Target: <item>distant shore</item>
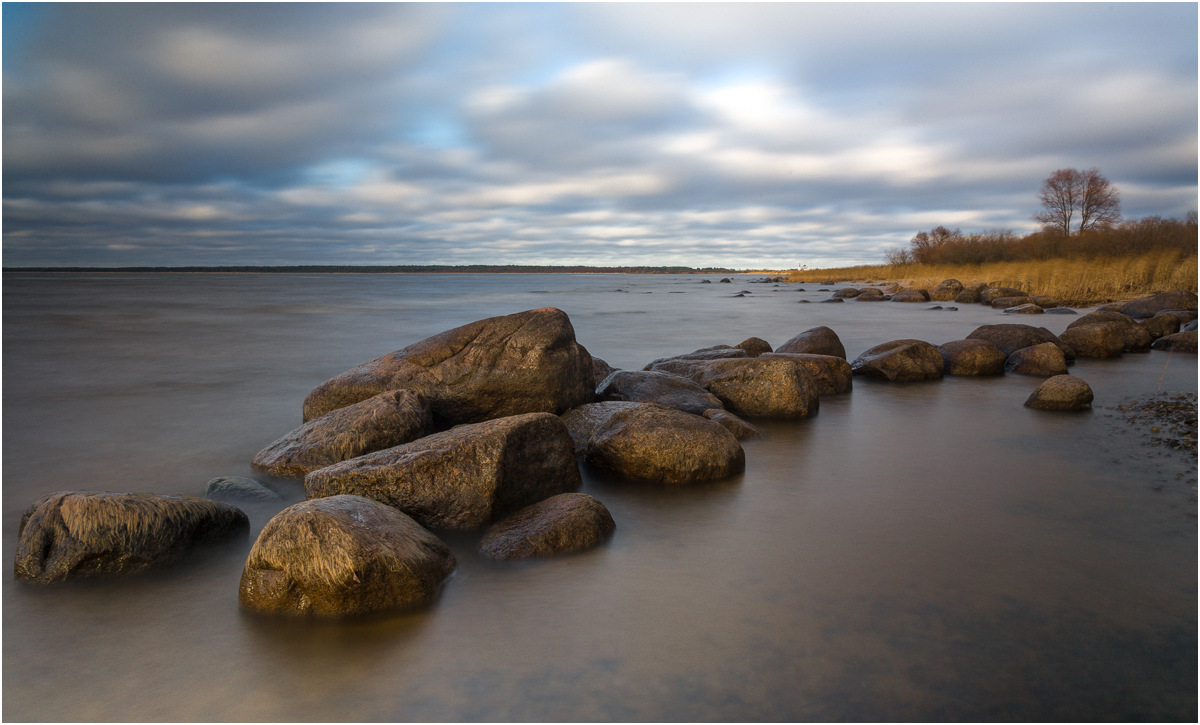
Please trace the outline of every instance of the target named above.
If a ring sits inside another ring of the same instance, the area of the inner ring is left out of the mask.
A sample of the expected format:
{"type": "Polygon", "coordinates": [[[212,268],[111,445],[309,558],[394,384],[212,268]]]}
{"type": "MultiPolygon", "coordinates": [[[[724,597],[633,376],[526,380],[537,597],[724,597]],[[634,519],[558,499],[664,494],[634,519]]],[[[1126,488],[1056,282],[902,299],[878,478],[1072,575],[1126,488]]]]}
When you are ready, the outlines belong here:
{"type": "Polygon", "coordinates": [[[373,273],[377,274],[432,273],[484,274],[746,274],[750,271],[714,267],[696,268],[677,266],[617,266],[605,267],[595,266],[479,265],[241,265],[237,266],[140,266],[118,267],[3,267],[3,273],[219,273],[373,273]]]}

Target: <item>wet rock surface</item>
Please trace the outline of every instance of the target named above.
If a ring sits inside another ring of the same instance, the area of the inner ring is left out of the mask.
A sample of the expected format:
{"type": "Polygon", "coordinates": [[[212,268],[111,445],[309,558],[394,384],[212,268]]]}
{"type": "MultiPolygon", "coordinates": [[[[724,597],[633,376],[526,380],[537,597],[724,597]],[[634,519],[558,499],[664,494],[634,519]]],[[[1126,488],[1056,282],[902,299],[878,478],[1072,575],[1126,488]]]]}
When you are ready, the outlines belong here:
{"type": "Polygon", "coordinates": [[[853,374],[895,382],[913,382],[940,379],[944,372],[944,362],[938,349],[929,343],[920,340],[902,339],[875,346],[862,353],[851,364],[853,374]]]}
{"type": "Polygon", "coordinates": [[[1088,409],[1095,397],[1089,384],[1077,377],[1065,374],[1061,374],[1050,377],[1035,389],[1025,402],[1025,406],[1037,409],[1050,410],[1076,411],[1088,409]]]}
{"type": "Polygon", "coordinates": [[[597,401],[618,401],[651,402],[701,416],[706,410],[723,407],[721,400],[691,379],[677,374],[661,371],[617,371],[604,380],[597,388],[596,397],[597,401]]]}
{"type": "Polygon", "coordinates": [[[615,522],[604,504],[590,495],[579,493],[564,493],[549,498],[520,510],[489,527],[480,543],[479,552],[491,559],[508,560],[550,556],[572,553],[592,548],[604,542],[616,528],[615,522]]]}
{"type": "Polygon", "coordinates": [[[846,359],[846,354],[844,346],[837,334],[827,326],[819,326],[804,331],[793,337],[774,350],[779,353],[798,353],[828,355],[846,359]]]}

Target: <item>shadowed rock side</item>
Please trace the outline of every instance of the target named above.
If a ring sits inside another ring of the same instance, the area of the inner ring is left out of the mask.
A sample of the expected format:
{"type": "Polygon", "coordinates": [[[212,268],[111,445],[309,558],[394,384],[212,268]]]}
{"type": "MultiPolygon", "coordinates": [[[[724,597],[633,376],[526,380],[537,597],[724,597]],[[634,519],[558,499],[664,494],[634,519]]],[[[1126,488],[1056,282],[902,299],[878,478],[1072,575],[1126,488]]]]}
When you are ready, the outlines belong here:
{"type": "Polygon", "coordinates": [[[719,424],[740,440],[759,437],[763,434],[760,429],[725,410],[716,408],[704,411],[702,416],[719,424]]]}
{"type": "Polygon", "coordinates": [[[1152,317],[1159,312],[1172,309],[1187,310],[1197,310],[1197,294],[1184,290],[1175,290],[1159,294],[1153,295],[1122,303],[1119,312],[1134,318],[1145,318],[1152,317]]]}
{"type": "Polygon", "coordinates": [[[615,529],[615,522],[604,504],[592,496],[581,493],[566,493],[556,495],[521,510],[492,525],[481,539],[479,550],[482,555],[493,559],[508,560],[550,556],[582,551],[603,543],[615,529]]]}
{"type": "Polygon", "coordinates": [[[306,421],[388,390],[403,389],[415,390],[430,400],[435,426],[440,428],[530,412],[560,413],[568,408],[591,401],[595,385],[591,355],[577,341],[567,314],[555,308],[544,308],[477,321],[439,334],[346,371],[318,386],[304,401],[304,417],[306,421]]]}
{"type": "Polygon", "coordinates": [[[695,359],[686,356],[655,361],[649,368],[686,376],[699,384],[722,401],[725,408],[740,416],[751,418],[790,419],[805,418],[815,414],[819,408],[818,387],[803,362],[782,356],[764,355],[757,358],[695,359]]]}
{"type": "Polygon", "coordinates": [[[602,381],[610,375],[619,370],[599,357],[592,356],[593,375],[595,386],[599,386],[602,381]]]}
{"type": "Polygon", "coordinates": [[[764,353],[768,353],[773,350],[769,342],[757,337],[751,337],[744,340],[733,347],[745,351],[749,357],[756,357],[764,353]]]}
{"type": "Polygon", "coordinates": [[[1067,367],[1065,358],[1060,348],[1053,343],[1047,342],[1020,349],[1008,356],[1005,365],[1005,370],[1015,374],[1046,377],[1067,374],[1067,367]]]}
{"type": "Polygon", "coordinates": [[[871,348],[864,352],[851,363],[853,374],[895,382],[912,382],[939,379],[943,376],[944,362],[938,349],[929,343],[913,339],[902,339],[885,343],[871,348]]]}
{"type": "Polygon", "coordinates": [[[990,342],[1000,349],[1007,356],[1019,349],[1044,342],[1053,342],[1061,348],[1068,363],[1075,359],[1075,352],[1058,337],[1045,328],[1019,323],[1005,323],[1001,324],[982,325],[970,333],[966,339],[980,339],[990,342]]]}
{"type": "Polygon", "coordinates": [[[439,595],[443,580],[455,569],[456,560],[444,543],[401,511],[361,496],[341,495],[305,501],[284,509],[267,523],[249,553],[240,582],[239,601],[243,607],[257,612],[288,615],[342,616],[417,607],[429,604],[439,595]]]}
{"type": "Polygon", "coordinates": [[[1147,332],[1151,336],[1152,340],[1156,340],[1166,335],[1173,334],[1179,332],[1181,327],[1179,318],[1172,314],[1168,313],[1158,313],[1154,317],[1142,319],[1139,323],[1147,332]]]}
{"type": "Polygon", "coordinates": [[[652,402],[682,411],[699,415],[712,408],[722,408],[723,404],[718,398],[690,379],[672,373],[657,371],[617,371],[604,380],[596,389],[597,401],[619,401],[652,402]]]}
{"type": "Polygon", "coordinates": [[[745,463],[744,451],[733,434],[712,420],[651,403],[632,404],[608,402],[582,406],[564,414],[564,421],[586,463],[599,470],[623,479],[648,483],[681,484],[719,480],[743,471],[745,463]]]}
{"type": "Polygon", "coordinates": [[[796,361],[803,364],[817,386],[818,395],[836,394],[851,391],[853,383],[853,373],[850,365],[844,358],[831,355],[796,353],[769,353],[761,356],[765,358],[779,357],[796,361]]]}
{"type": "Polygon", "coordinates": [[[1050,377],[1035,389],[1025,402],[1025,406],[1039,409],[1052,410],[1083,410],[1089,408],[1093,400],[1093,392],[1088,384],[1077,377],[1065,374],[1050,377]]]}
{"type": "Polygon", "coordinates": [[[235,506],[198,497],[134,493],[117,493],[82,491],[65,491],[47,495],[34,502],[24,514],[20,523],[14,572],[17,579],[42,583],[50,583],[83,576],[129,574],[178,561],[198,547],[248,535],[248,517],[235,506]]]}
{"type": "Polygon", "coordinates": [[[462,426],[320,469],[305,476],[305,489],[308,499],[344,494],[360,495],[398,508],[425,526],[436,529],[475,529],[522,507],[555,494],[577,490],[581,482],[570,437],[560,418],[548,413],[531,413],[462,426]]]}
{"type": "Polygon", "coordinates": [[[954,301],[961,304],[977,304],[981,302],[982,294],[983,290],[988,287],[984,284],[977,284],[969,287],[965,287],[954,297],[954,301]]]}
{"type": "Polygon", "coordinates": [[[965,339],[944,343],[937,348],[943,359],[944,365],[944,374],[958,376],[983,376],[1002,375],[1005,370],[1006,355],[993,344],[984,340],[972,339],[965,339]]]}
{"type": "Polygon", "coordinates": [[[1178,352],[1189,352],[1193,353],[1197,352],[1197,330],[1192,330],[1164,336],[1155,341],[1152,345],[1153,349],[1158,350],[1178,352]]]}
{"type": "Polygon", "coordinates": [[[434,432],[430,405],[421,395],[409,390],[394,390],[383,393],[312,419],[260,451],[252,461],[252,466],[277,477],[302,477],[315,470],[371,452],[409,442],[434,432]]]}
{"type": "Polygon", "coordinates": [[[843,345],[836,333],[831,329],[825,326],[819,326],[800,333],[775,349],[776,353],[792,353],[826,355],[846,359],[846,353],[843,345]]]}

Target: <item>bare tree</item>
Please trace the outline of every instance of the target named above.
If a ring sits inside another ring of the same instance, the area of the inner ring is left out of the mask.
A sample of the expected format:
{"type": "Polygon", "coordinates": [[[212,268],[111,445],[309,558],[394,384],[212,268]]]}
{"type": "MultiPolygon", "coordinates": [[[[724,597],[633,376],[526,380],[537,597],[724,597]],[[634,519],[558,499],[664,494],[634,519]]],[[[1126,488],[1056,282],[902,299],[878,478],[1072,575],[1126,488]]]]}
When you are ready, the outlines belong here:
{"type": "Polygon", "coordinates": [[[1095,167],[1081,171],[1076,169],[1059,169],[1045,180],[1039,196],[1043,209],[1034,215],[1034,219],[1051,229],[1065,235],[1111,226],[1120,220],[1119,192],[1095,167]]]}

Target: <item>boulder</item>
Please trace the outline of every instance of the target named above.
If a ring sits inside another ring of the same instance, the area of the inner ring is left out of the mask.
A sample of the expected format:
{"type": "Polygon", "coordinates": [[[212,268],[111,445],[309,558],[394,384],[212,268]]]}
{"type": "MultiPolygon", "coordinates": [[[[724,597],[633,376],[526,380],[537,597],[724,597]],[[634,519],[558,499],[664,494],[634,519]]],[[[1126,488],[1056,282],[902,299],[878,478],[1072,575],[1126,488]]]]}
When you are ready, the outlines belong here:
{"type": "Polygon", "coordinates": [[[1125,335],[1120,324],[1110,322],[1068,328],[1060,335],[1060,339],[1075,351],[1077,358],[1109,358],[1121,356],[1125,345],[1125,335]]]}
{"type": "Polygon", "coordinates": [[[739,440],[750,438],[760,437],[763,433],[760,429],[725,410],[716,408],[704,411],[703,416],[719,424],[731,433],[739,440]]]}
{"type": "Polygon", "coordinates": [[[40,583],[51,583],[79,577],[130,574],[179,561],[198,547],[246,537],[250,524],[245,513],[231,505],[198,497],[144,493],[118,493],[87,491],[63,491],[41,497],[25,511],[20,521],[14,571],[16,579],[40,583]]]}
{"type": "Polygon", "coordinates": [[[1015,374],[1046,377],[1057,375],[1065,375],[1067,371],[1066,361],[1062,351],[1057,345],[1051,342],[1047,342],[1019,349],[1008,356],[1005,365],[1005,370],[1015,374]]]}
{"type": "Polygon", "coordinates": [[[1060,307],[1060,302],[1056,299],[1048,296],[1040,295],[1032,295],[1033,303],[1045,310],[1060,307]]]}
{"type": "Polygon", "coordinates": [[[1068,361],[1074,360],[1075,355],[1074,351],[1046,328],[1017,323],[1002,323],[1004,324],[983,325],[977,328],[968,335],[966,339],[981,339],[993,343],[1007,356],[1019,349],[1044,342],[1054,342],[1059,345],[1068,361]]]}
{"type": "Polygon", "coordinates": [[[1189,352],[1193,353],[1197,352],[1197,331],[1195,329],[1163,336],[1157,340],[1152,344],[1152,348],[1156,350],[1185,352],[1189,352]]]}
{"type": "Polygon", "coordinates": [[[850,364],[854,375],[862,375],[894,382],[910,382],[939,379],[943,376],[944,364],[942,357],[937,348],[926,342],[913,339],[902,339],[881,344],[871,348],[864,352],[850,364]]]}
{"type": "Polygon", "coordinates": [[[783,357],[801,362],[811,375],[817,386],[819,395],[836,394],[851,391],[853,374],[850,364],[842,357],[827,355],[799,353],[768,353],[762,357],[783,357]]]}
{"type": "Polygon", "coordinates": [[[980,291],[979,303],[990,306],[995,299],[1006,297],[1022,297],[1027,296],[1026,292],[1014,288],[998,286],[990,286],[980,291]]]}
{"type": "Polygon", "coordinates": [[[526,507],[494,524],[487,531],[480,542],[479,551],[485,557],[502,560],[525,559],[577,552],[594,547],[604,542],[615,529],[615,523],[609,511],[598,499],[584,493],[562,493],[526,507]]]}
{"type": "Polygon", "coordinates": [[[437,597],[447,576],[457,567],[454,556],[444,543],[401,511],[361,496],[340,495],[304,501],[280,511],[264,527],[248,555],[240,581],[239,602],[247,610],[277,615],[344,616],[413,608],[427,605],[437,597]]]}
{"type": "Polygon", "coordinates": [[[1033,303],[1025,303],[1003,309],[1003,314],[1043,314],[1045,309],[1033,303]]]}
{"type": "Polygon", "coordinates": [[[754,337],[750,337],[736,345],[735,348],[743,350],[751,357],[757,357],[759,354],[772,352],[772,347],[768,342],[760,338],[754,337]]]}
{"type": "Polygon", "coordinates": [[[1152,317],[1160,311],[1172,309],[1187,310],[1197,310],[1197,294],[1184,290],[1174,290],[1133,300],[1122,304],[1120,308],[1121,312],[1131,317],[1138,318],[1152,317]]]}
{"type": "Polygon", "coordinates": [[[238,476],[219,476],[208,481],[205,496],[214,499],[230,501],[280,501],[280,496],[257,480],[238,476]]]}
{"type": "Polygon", "coordinates": [[[592,356],[592,360],[593,372],[595,380],[596,387],[606,378],[618,370],[602,359],[592,356]]]}
{"type": "Polygon", "coordinates": [[[1092,390],[1086,382],[1074,376],[1063,374],[1050,377],[1035,389],[1024,403],[1025,406],[1038,409],[1075,411],[1089,408],[1094,398],[1092,390]]]}
{"type": "Polygon", "coordinates": [[[855,288],[848,287],[837,290],[832,293],[832,297],[845,299],[846,298],[855,298],[860,294],[860,290],[855,288]]]}
{"type": "Polygon", "coordinates": [[[529,413],[473,424],[467,424],[408,443],[338,463],[306,475],[304,482],[308,499],[345,494],[365,496],[403,511],[425,526],[437,529],[475,529],[529,504],[558,493],[577,490],[581,481],[570,436],[560,417],[547,413],[529,413]]]}
{"type": "Polygon", "coordinates": [[[891,298],[892,302],[915,303],[930,302],[930,295],[926,290],[920,289],[904,289],[893,294],[891,298]]]}
{"type": "Polygon", "coordinates": [[[442,333],[366,363],[327,380],[310,393],[304,404],[305,421],[388,390],[407,389],[421,393],[430,401],[435,427],[441,428],[531,412],[557,413],[592,400],[595,384],[590,353],[576,342],[574,331],[566,312],[553,308],[541,308],[520,313],[481,320],[442,333]]]}
{"type": "Polygon", "coordinates": [[[943,359],[945,374],[959,376],[979,376],[1002,375],[1005,369],[1006,355],[993,344],[985,340],[971,339],[948,341],[937,348],[943,359]]]}
{"type": "Polygon", "coordinates": [[[300,478],[317,469],[375,451],[403,444],[434,432],[430,404],[423,396],[410,390],[391,390],[313,418],[260,451],[250,465],[273,476],[300,478]]]}
{"type": "Polygon", "coordinates": [[[1180,331],[1180,320],[1175,316],[1168,313],[1158,313],[1154,317],[1142,319],[1139,324],[1143,327],[1153,340],[1169,334],[1173,334],[1180,331]]]}
{"type": "Polygon", "coordinates": [[[596,396],[597,401],[621,401],[652,402],[701,416],[707,409],[724,407],[720,400],[691,379],[676,374],[659,371],[617,371],[607,378],[597,387],[596,396]]]}
{"type": "Polygon", "coordinates": [[[744,350],[724,345],[709,348],[705,348],[692,352],[666,358],[656,359],[647,365],[643,370],[654,370],[659,365],[667,362],[688,361],[701,362],[710,360],[748,358],[748,353],[744,350]]]}
{"type": "Polygon", "coordinates": [[[954,301],[960,304],[976,304],[981,302],[981,293],[987,286],[983,284],[976,284],[963,289],[959,294],[955,296],[954,301]]]}
{"type": "Polygon", "coordinates": [[[873,302],[884,301],[885,296],[883,290],[876,288],[861,289],[859,294],[855,299],[860,302],[864,301],[873,302]]]}
{"type": "Polygon", "coordinates": [[[580,437],[575,440],[576,448],[582,450],[585,462],[598,470],[623,479],[648,483],[682,484],[723,479],[742,471],[745,463],[744,452],[734,435],[718,423],[703,417],[649,403],[636,404],[630,407],[608,409],[595,415],[587,408],[612,404],[598,403],[568,411],[563,418],[582,417],[584,424],[566,420],[567,428],[580,437]]]}
{"type": "Polygon", "coordinates": [[[795,336],[775,349],[776,353],[801,353],[833,356],[845,359],[846,353],[843,345],[836,333],[831,328],[820,326],[805,331],[795,336]]]}
{"type": "Polygon", "coordinates": [[[994,298],[989,305],[994,309],[1000,309],[1005,310],[1008,308],[1029,304],[1033,304],[1032,298],[1026,295],[1017,295],[994,298]]]}
{"type": "Polygon", "coordinates": [[[1068,326],[1067,330],[1100,324],[1114,326],[1122,341],[1122,351],[1127,352],[1142,352],[1147,351],[1153,339],[1149,332],[1132,318],[1118,312],[1101,310],[1096,310],[1073,321],[1068,326]]]}
{"type": "Polygon", "coordinates": [[[821,300],[820,303],[844,303],[844,299],[838,298],[828,298],[830,299],[821,300]]]}
{"type": "Polygon", "coordinates": [[[1197,312],[1194,310],[1179,310],[1173,309],[1159,312],[1154,316],[1170,316],[1175,318],[1179,321],[1181,328],[1189,323],[1197,320],[1197,312]]]}
{"type": "Polygon", "coordinates": [[[964,289],[963,283],[956,279],[946,279],[934,287],[930,292],[930,297],[931,301],[954,301],[956,298],[964,289]]]}
{"type": "Polygon", "coordinates": [[[782,357],[765,355],[757,358],[700,360],[667,360],[654,363],[653,369],[671,372],[691,378],[721,400],[725,408],[742,417],[755,418],[790,419],[805,418],[815,414],[818,408],[818,387],[803,362],[782,357]]]}

